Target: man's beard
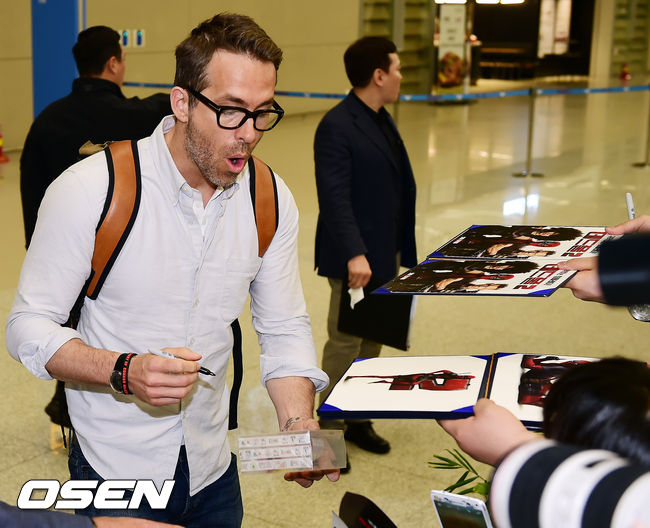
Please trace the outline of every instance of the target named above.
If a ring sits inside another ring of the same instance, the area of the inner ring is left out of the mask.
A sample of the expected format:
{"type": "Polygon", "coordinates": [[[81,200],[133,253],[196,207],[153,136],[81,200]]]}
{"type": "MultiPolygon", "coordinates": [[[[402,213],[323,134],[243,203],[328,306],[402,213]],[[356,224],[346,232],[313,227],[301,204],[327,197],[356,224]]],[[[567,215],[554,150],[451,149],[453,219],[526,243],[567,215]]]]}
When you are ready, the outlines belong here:
{"type": "Polygon", "coordinates": [[[216,152],[213,145],[207,136],[201,134],[193,125],[193,122],[190,116],[187,124],[185,138],[185,148],[190,158],[199,169],[204,178],[212,184],[218,187],[228,188],[234,184],[237,178],[237,174],[227,170],[219,169],[218,164],[221,160],[225,164],[225,159],[229,157],[250,157],[249,149],[250,145],[243,141],[223,147],[222,152],[216,152]]]}

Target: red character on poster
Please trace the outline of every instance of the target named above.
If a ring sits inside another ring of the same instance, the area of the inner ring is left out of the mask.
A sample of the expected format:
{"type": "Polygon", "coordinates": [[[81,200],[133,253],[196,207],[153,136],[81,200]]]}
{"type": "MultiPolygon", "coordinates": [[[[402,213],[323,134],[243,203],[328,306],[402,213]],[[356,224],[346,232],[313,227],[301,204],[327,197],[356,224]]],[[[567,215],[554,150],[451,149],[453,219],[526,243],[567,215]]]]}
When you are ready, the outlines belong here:
{"type": "Polygon", "coordinates": [[[580,360],[575,360],[559,361],[559,357],[555,356],[546,356],[524,355],[522,359],[521,367],[525,370],[520,379],[518,399],[518,403],[524,405],[543,406],[543,401],[547,394],[553,382],[568,369],[577,365],[588,363],[588,361],[580,360]]]}
{"type": "Polygon", "coordinates": [[[476,376],[458,374],[448,370],[439,370],[434,372],[428,373],[407,374],[391,376],[374,376],[370,375],[350,376],[345,377],[345,381],[355,378],[383,378],[379,381],[375,381],[370,383],[381,383],[390,384],[389,390],[411,390],[416,386],[423,390],[439,391],[465,390],[470,386],[470,380],[476,376]],[[388,378],[391,381],[383,381],[388,378]]]}

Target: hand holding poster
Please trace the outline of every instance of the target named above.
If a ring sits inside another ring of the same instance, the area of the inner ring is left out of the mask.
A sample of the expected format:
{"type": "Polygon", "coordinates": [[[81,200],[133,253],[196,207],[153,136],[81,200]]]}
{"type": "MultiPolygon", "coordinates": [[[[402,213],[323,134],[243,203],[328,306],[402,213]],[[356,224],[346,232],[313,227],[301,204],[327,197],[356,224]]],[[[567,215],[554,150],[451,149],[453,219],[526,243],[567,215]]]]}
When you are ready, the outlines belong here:
{"type": "Polygon", "coordinates": [[[603,241],[617,238],[606,233],[605,227],[529,226],[473,225],[429,255],[426,260],[379,288],[374,293],[417,294],[434,294],[548,296],[573,276],[575,271],[560,270],[557,266],[559,262],[574,258],[597,255],[598,248],[603,241]]]}
{"type": "Polygon", "coordinates": [[[493,355],[458,356],[386,357],[355,360],[338,382],[317,412],[322,419],[414,418],[430,418],[443,419],[467,417],[473,415],[473,406],[480,398],[487,397],[510,411],[530,429],[540,429],[543,419],[542,403],[553,382],[568,369],[576,365],[597,360],[593,358],[569,356],[498,353],[493,355]]]}

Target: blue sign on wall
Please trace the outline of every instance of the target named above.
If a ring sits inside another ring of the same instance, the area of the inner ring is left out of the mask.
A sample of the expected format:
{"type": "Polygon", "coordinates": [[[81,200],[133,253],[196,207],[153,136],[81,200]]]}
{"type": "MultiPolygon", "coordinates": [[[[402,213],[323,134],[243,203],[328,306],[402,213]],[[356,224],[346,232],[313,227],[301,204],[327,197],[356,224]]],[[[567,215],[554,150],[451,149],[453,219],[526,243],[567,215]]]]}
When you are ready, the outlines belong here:
{"type": "Polygon", "coordinates": [[[72,54],[72,48],[76,41],[79,28],[78,0],[32,0],[32,56],[34,118],[38,115],[48,104],[70,93],[73,81],[77,76],[76,66],[72,54]]]}

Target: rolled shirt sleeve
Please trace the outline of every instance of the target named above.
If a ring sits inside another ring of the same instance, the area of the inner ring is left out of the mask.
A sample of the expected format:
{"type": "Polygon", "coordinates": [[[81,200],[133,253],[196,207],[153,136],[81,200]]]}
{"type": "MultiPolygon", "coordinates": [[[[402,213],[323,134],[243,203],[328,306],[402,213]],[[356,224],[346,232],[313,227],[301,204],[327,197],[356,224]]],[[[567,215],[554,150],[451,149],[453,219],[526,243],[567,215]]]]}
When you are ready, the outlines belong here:
{"type": "Polygon", "coordinates": [[[318,392],[324,390],[329,382],[328,376],[318,368],[310,321],[307,312],[299,272],[297,249],[298,227],[298,210],[291,194],[282,180],[276,176],[278,191],[278,207],[279,219],[277,231],[264,257],[259,271],[250,288],[253,325],[258,334],[262,352],[260,360],[262,383],[266,384],[268,379],[293,376],[310,378],[318,392]]]}
{"type": "Polygon", "coordinates": [[[66,171],[50,185],[40,208],[35,232],[24,262],[15,299],[6,327],[6,340],[9,353],[37,377],[43,379],[53,379],[44,367],[58,349],[69,340],[82,337],[79,333],[71,328],[61,326],[68,318],[71,310],[90,273],[96,226],[99,219],[106,194],[107,178],[105,158],[102,154],[88,159],[66,171]],[[79,177],[79,167],[102,163],[105,171],[94,170],[83,178],[79,177]],[[99,193],[88,191],[96,185],[99,193]]]}

